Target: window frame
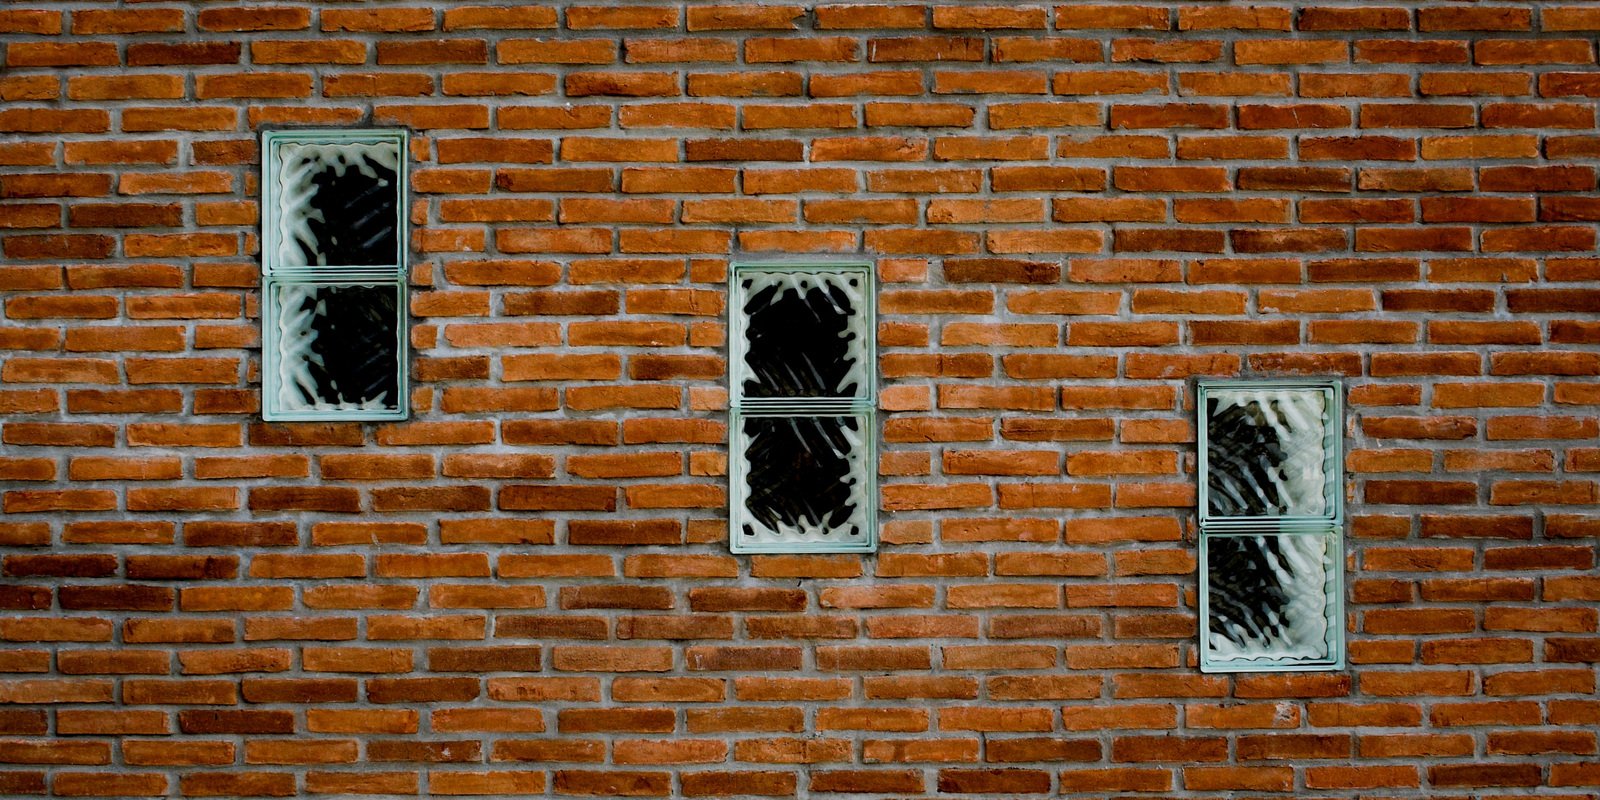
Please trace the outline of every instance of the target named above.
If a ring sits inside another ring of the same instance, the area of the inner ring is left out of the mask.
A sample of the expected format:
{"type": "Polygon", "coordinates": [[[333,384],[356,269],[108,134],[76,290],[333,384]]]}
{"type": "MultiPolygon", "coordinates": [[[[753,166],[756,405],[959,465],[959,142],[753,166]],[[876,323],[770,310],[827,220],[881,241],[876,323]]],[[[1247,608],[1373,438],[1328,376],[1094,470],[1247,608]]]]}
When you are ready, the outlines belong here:
{"type": "Polygon", "coordinates": [[[1343,383],[1337,379],[1299,379],[1291,380],[1201,380],[1196,383],[1195,397],[1197,444],[1198,592],[1198,637],[1199,667],[1205,673],[1333,671],[1345,669],[1347,663],[1345,605],[1344,428],[1343,383]],[[1257,390],[1322,390],[1326,399],[1323,428],[1326,509],[1323,514],[1243,517],[1216,516],[1210,510],[1209,399],[1214,391],[1257,390]],[[1328,656],[1321,659],[1259,657],[1253,659],[1217,656],[1210,647],[1210,583],[1209,551],[1213,539],[1226,536],[1328,536],[1329,543],[1324,561],[1328,656]]]}
{"type": "Polygon", "coordinates": [[[409,259],[409,132],[401,128],[367,128],[353,129],[307,128],[263,131],[261,135],[260,243],[261,251],[260,318],[262,334],[261,413],[264,421],[396,421],[408,419],[410,413],[408,265],[409,259]],[[288,409],[279,404],[280,333],[276,322],[278,288],[288,286],[328,286],[334,285],[392,288],[397,292],[396,319],[396,407],[381,409],[288,409]],[[380,144],[393,143],[398,151],[396,175],[395,263],[383,265],[286,266],[279,263],[280,225],[279,149],[286,145],[313,144],[380,144]]]}
{"type": "Polygon", "coordinates": [[[878,383],[876,309],[876,275],[871,261],[784,261],[734,263],[729,270],[728,282],[729,424],[728,439],[729,507],[729,544],[732,553],[875,553],[878,544],[877,497],[878,441],[877,408],[878,383]],[[854,398],[744,398],[746,324],[739,282],[746,276],[762,273],[833,273],[859,276],[863,283],[861,312],[865,332],[861,355],[864,379],[854,398]],[[863,449],[861,475],[864,534],[859,542],[791,541],[772,539],[750,542],[740,533],[749,494],[740,447],[744,419],[755,417],[847,417],[859,420],[863,449]]]}

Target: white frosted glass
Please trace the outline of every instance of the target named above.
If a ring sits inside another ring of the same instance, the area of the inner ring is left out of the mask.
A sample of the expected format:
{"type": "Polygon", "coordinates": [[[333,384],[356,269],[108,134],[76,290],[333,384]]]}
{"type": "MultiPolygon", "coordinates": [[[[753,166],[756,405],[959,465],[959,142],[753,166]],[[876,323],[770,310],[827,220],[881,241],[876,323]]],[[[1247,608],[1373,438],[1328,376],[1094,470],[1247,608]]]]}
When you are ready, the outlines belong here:
{"type": "Polygon", "coordinates": [[[1212,389],[1207,393],[1207,481],[1209,514],[1219,517],[1321,516],[1329,510],[1329,486],[1327,434],[1328,398],[1323,390],[1299,388],[1212,389]]]}
{"type": "Polygon", "coordinates": [[[745,541],[836,542],[862,541],[868,534],[869,510],[865,476],[866,464],[865,418],[856,416],[758,416],[742,418],[736,433],[736,457],[740,459],[744,501],[736,536],[747,537],[745,541]]]}
{"type": "Polygon", "coordinates": [[[287,268],[314,266],[377,266],[397,264],[399,145],[395,142],[369,143],[285,143],[278,147],[276,177],[277,229],[276,266],[287,268]]]}
{"type": "Polygon", "coordinates": [[[855,273],[786,271],[760,272],[744,272],[739,279],[736,313],[743,314],[743,336],[738,345],[743,364],[742,396],[748,398],[858,397],[870,394],[869,367],[865,354],[870,331],[863,294],[864,279],[855,273]]]}
{"type": "Polygon", "coordinates": [[[1327,660],[1330,655],[1330,629],[1339,624],[1329,595],[1336,552],[1329,534],[1211,535],[1207,541],[1208,596],[1207,646],[1216,660],[1327,660]]]}
{"type": "Polygon", "coordinates": [[[397,288],[393,286],[359,286],[311,284],[279,284],[275,286],[274,318],[266,322],[277,327],[276,391],[277,408],[286,411],[381,410],[397,408],[400,401],[398,387],[397,288]]]}

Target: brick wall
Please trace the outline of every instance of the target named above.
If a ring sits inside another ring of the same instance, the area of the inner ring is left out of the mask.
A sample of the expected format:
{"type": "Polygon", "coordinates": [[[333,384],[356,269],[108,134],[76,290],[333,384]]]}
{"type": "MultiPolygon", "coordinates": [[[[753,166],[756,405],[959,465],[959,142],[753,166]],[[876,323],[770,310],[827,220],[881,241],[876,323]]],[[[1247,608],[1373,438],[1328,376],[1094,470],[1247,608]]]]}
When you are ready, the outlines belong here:
{"type": "Polygon", "coordinates": [[[1068,794],[1595,797],[1596,791],[1600,352],[1595,38],[1600,11],[1585,4],[1155,5],[730,5],[309,5],[6,3],[0,93],[0,436],[3,442],[0,794],[272,796],[300,793],[635,795],[1068,794]],[[880,272],[882,540],[878,556],[730,557],[725,542],[725,274],[734,258],[814,255],[870,256],[880,272]],[[1206,676],[1195,663],[1192,377],[1338,375],[1348,383],[1349,647],[1353,667],[1337,674],[1206,676]],[[401,125],[413,129],[413,420],[401,425],[260,423],[256,132],[301,125],[401,125]]]}

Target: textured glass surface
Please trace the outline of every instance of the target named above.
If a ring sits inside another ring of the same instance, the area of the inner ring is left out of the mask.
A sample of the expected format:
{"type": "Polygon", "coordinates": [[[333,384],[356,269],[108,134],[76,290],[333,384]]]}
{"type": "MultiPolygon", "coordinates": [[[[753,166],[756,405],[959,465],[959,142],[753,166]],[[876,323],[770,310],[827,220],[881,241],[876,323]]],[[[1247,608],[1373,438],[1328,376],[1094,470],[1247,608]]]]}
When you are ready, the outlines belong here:
{"type": "Polygon", "coordinates": [[[754,272],[744,274],[739,281],[744,321],[744,377],[741,389],[745,398],[860,397],[867,389],[864,338],[870,334],[862,297],[863,279],[854,273],[796,272],[754,272]]]}
{"type": "Polygon", "coordinates": [[[1212,535],[1207,541],[1208,601],[1207,644],[1213,659],[1227,660],[1322,661],[1330,658],[1330,630],[1338,624],[1330,597],[1330,568],[1335,568],[1336,553],[1329,534],[1212,535]]]}
{"type": "Polygon", "coordinates": [[[269,322],[277,325],[277,407],[285,411],[353,409],[374,410],[398,408],[398,289],[391,285],[368,286],[350,285],[281,284],[274,287],[276,319],[269,322]]]}
{"type": "Polygon", "coordinates": [[[1207,395],[1208,512],[1217,517],[1320,516],[1329,510],[1327,428],[1328,398],[1322,390],[1301,388],[1211,390],[1207,395]]]}
{"type": "Polygon", "coordinates": [[[863,418],[851,416],[744,417],[740,423],[742,470],[745,487],[744,513],[738,534],[754,539],[775,537],[829,540],[857,540],[866,535],[867,501],[862,475],[866,450],[863,441],[863,418]]]}
{"type": "Polygon", "coordinates": [[[279,232],[276,264],[285,267],[308,266],[381,266],[398,264],[397,226],[399,146],[394,142],[371,143],[286,143],[279,148],[280,163],[276,173],[279,232]]]}

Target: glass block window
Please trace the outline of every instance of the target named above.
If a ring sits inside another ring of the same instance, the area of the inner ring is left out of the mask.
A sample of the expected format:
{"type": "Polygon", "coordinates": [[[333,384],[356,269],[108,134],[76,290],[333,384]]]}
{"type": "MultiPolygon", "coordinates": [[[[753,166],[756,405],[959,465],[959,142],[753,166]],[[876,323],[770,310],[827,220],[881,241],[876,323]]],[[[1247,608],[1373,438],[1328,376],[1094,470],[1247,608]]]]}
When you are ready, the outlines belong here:
{"type": "Polygon", "coordinates": [[[732,552],[870,552],[876,547],[876,377],[873,272],[867,264],[830,265],[737,265],[730,277],[730,539],[732,552]]]}
{"type": "Polygon", "coordinates": [[[406,176],[408,138],[404,130],[276,130],[262,134],[262,233],[263,417],[268,420],[393,420],[407,417],[406,176]]]}
{"type": "Polygon", "coordinates": [[[1343,617],[1342,397],[1337,381],[1274,382],[1205,382],[1198,386],[1200,561],[1200,665],[1207,672],[1338,669],[1344,666],[1343,617]]]}

